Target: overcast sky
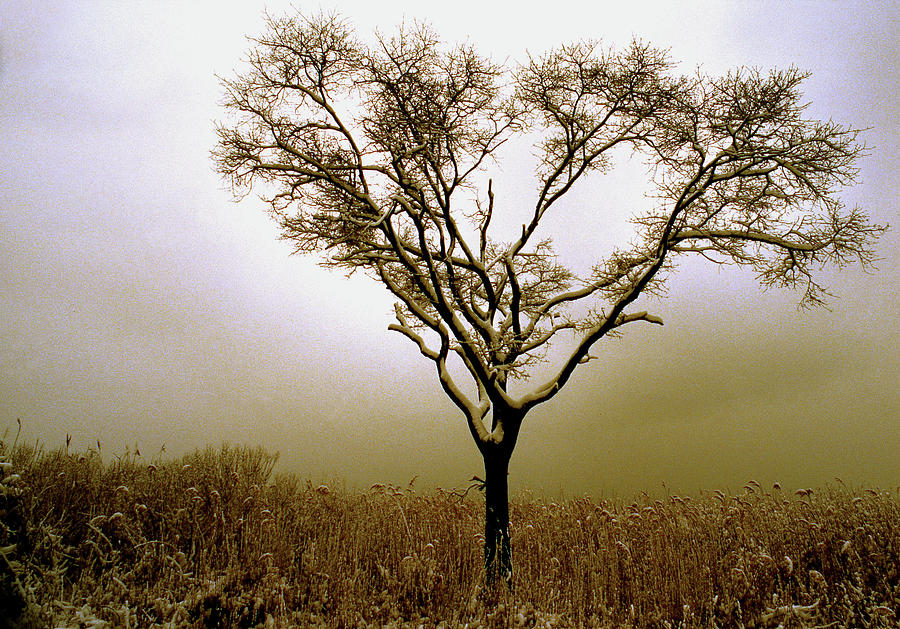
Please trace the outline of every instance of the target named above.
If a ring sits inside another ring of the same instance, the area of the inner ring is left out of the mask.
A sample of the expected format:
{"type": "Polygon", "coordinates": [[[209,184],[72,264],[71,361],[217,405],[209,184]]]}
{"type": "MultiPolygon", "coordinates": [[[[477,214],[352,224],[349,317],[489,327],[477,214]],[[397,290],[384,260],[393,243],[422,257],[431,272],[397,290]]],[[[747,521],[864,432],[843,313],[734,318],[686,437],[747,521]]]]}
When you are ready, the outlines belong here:
{"type": "MultiPolygon", "coordinates": [[[[221,90],[215,75],[229,76],[241,67],[247,36],[261,33],[265,5],[275,15],[292,9],[284,2],[44,2],[0,1],[0,432],[23,420],[24,437],[57,447],[71,434],[78,449],[100,442],[109,457],[138,445],[144,455],[179,454],[213,443],[258,444],[280,452],[284,468],[322,480],[341,480],[353,487],[385,482],[456,487],[483,469],[462,417],[440,391],[431,366],[405,338],[388,331],[393,303],[382,288],[368,279],[323,271],[313,258],[292,257],[256,198],[235,204],[209,159],[221,90]]],[[[596,346],[595,355],[560,395],[528,415],[511,467],[511,489],[600,496],[723,488],[736,489],[751,479],[792,488],[823,485],[839,477],[850,485],[900,485],[900,405],[897,289],[900,279],[898,192],[900,144],[898,12],[895,2],[552,2],[543,10],[522,11],[523,4],[462,0],[440,3],[353,1],[298,4],[308,10],[339,8],[362,35],[390,30],[404,18],[427,20],[450,43],[466,39],[497,60],[517,61],[559,43],[590,37],[621,47],[635,37],[669,50],[683,72],[721,73],[740,65],[764,68],[796,66],[813,72],[805,87],[809,116],[863,127],[870,154],[861,164],[861,182],[842,197],[893,228],[878,245],[878,269],[867,274],[856,268],[824,273],[837,297],[826,311],[797,312],[798,293],[760,290],[751,274],[699,264],[683,265],[672,280],[668,298],[648,304],[666,326],[630,326],[624,338],[596,346]]],[[[575,262],[621,237],[621,223],[650,190],[640,172],[625,168],[610,182],[597,177],[578,191],[585,217],[555,222],[557,252],[575,262]]],[[[532,173],[512,156],[497,173],[497,198],[514,205],[517,188],[533,188],[532,173]]]]}

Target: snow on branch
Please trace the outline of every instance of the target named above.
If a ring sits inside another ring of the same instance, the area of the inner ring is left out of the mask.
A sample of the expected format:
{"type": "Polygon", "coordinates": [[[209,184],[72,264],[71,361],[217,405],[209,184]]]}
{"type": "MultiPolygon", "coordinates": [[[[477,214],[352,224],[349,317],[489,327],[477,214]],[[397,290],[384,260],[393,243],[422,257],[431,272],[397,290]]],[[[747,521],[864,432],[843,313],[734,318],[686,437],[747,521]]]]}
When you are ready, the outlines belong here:
{"type": "Polygon", "coordinates": [[[217,127],[216,165],[239,197],[256,185],[295,252],[319,256],[323,265],[365,273],[383,283],[397,300],[397,321],[388,328],[404,335],[436,366],[443,390],[466,414],[476,440],[484,437],[482,420],[490,408],[526,409],[553,396],[590,357],[595,343],[635,321],[663,324],[645,311],[627,312],[642,295],[664,296],[665,281],[683,255],[701,255],[714,264],[731,263],[753,267],[762,285],[801,289],[801,305],[821,304],[828,292],[817,278],[822,265],[872,264],[874,241],[885,231],[858,208],[845,212],[838,193],[857,179],[857,160],[864,152],[854,128],[805,118],[801,87],[807,75],[792,68],[768,72],[740,69],[719,77],[677,74],[667,53],[637,41],[617,52],[588,41],[561,46],[514,67],[492,61],[468,45],[446,46],[429,26],[405,26],[367,46],[339,16],[298,16],[270,19],[265,33],[254,39],[244,72],[223,81],[228,119],[217,127]],[[634,219],[635,236],[580,276],[564,264],[545,233],[550,213],[564,211],[560,202],[578,183],[607,173],[620,146],[644,156],[656,200],[654,209],[634,219]],[[506,207],[490,173],[506,142],[517,137],[537,138],[534,205],[525,208],[525,223],[508,242],[497,236],[497,213],[506,207]],[[550,380],[516,399],[507,391],[510,380],[526,380],[534,365],[547,359],[549,345],[570,333],[576,345],[550,380]],[[459,361],[479,396],[478,404],[468,399],[449,375],[448,360],[459,361]],[[430,347],[424,335],[435,334],[440,347],[430,347]]]}

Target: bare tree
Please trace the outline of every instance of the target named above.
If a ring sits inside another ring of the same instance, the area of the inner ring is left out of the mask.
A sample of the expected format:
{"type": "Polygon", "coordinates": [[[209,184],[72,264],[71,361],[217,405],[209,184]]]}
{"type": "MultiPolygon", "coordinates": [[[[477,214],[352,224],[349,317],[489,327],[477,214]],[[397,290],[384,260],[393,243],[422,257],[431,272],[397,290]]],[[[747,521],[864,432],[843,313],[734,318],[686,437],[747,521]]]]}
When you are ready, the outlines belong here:
{"type": "Polygon", "coordinates": [[[338,16],[268,18],[266,34],[253,40],[245,73],[224,82],[229,121],[220,125],[214,159],[238,196],[263,183],[271,212],[299,253],[319,253],[325,265],[364,272],[381,282],[396,299],[393,330],[409,338],[435,367],[442,389],[463,414],[485,464],[485,563],[489,579],[512,576],[508,526],[508,466],[526,413],[559,393],[599,340],[635,322],[663,323],[656,315],[629,309],[640,295],[658,293],[678,258],[701,255],[715,265],[730,263],[753,268],[763,286],[799,288],[802,306],[820,305],[828,294],[815,275],[824,264],[872,263],[872,244],[885,228],[870,223],[859,209],[846,210],[835,194],[857,177],[855,163],[863,151],[853,128],[803,118],[800,87],[806,75],[795,69],[766,73],[741,68],[723,77],[676,76],[666,54],[636,41],[617,53],[590,43],[567,45],[511,68],[492,62],[468,46],[445,47],[427,26],[405,26],[367,48],[338,16]],[[559,262],[541,223],[573,186],[590,172],[607,172],[620,146],[645,157],[656,209],[634,218],[636,238],[580,276],[559,262]],[[509,243],[494,239],[495,194],[489,172],[499,147],[513,137],[537,138],[536,200],[509,243]],[[567,335],[575,341],[550,378],[521,394],[513,394],[507,383],[525,378],[556,338],[567,335]]]}

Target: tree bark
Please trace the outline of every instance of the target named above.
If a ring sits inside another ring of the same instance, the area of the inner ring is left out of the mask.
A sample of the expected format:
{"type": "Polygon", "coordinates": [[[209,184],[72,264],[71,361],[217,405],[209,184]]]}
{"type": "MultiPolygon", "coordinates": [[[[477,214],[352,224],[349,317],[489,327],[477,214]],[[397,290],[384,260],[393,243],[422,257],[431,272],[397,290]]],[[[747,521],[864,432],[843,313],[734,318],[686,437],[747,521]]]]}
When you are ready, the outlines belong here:
{"type": "Polygon", "coordinates": [[[510,457],[503,447],[484,454],[485,472],[485,506],[486,504],[484,558],[487,584],[492,585],[500,579],[504,580],[511,588],[512,580],[512,562],[509,530],[508,469],[510,457]]]}

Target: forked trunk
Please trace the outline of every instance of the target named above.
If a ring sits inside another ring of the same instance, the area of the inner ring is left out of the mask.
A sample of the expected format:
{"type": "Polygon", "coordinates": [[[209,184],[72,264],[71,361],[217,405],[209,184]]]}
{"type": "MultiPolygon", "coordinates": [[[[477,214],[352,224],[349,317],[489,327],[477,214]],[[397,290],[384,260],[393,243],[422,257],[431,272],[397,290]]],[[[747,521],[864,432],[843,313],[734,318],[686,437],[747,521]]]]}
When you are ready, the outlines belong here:
{"type": "Polygon", "coordinates": [[[484,560],[488,585],[493,585],[499,578],[505,581],[511,586],[512,566],[509,527],[508,478],[509,455],[502,450],[485,454],[485,501],[486,507],[484,560]]]}

